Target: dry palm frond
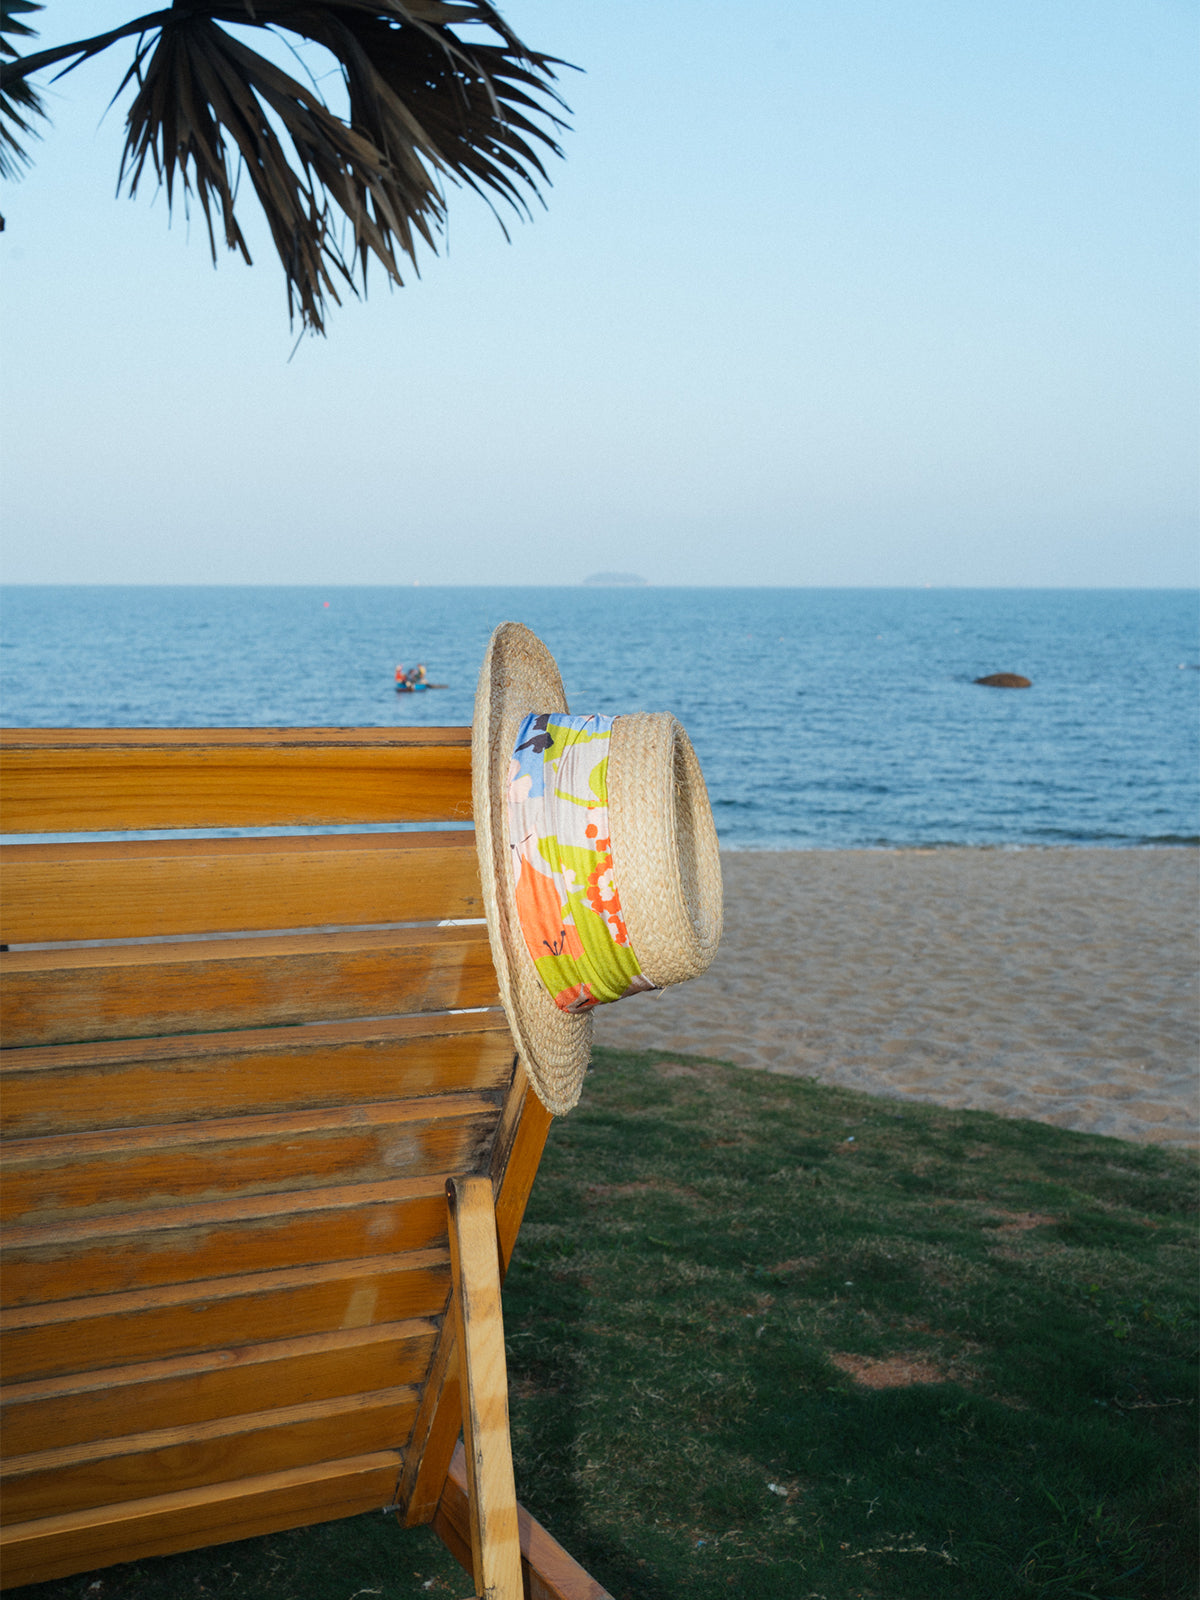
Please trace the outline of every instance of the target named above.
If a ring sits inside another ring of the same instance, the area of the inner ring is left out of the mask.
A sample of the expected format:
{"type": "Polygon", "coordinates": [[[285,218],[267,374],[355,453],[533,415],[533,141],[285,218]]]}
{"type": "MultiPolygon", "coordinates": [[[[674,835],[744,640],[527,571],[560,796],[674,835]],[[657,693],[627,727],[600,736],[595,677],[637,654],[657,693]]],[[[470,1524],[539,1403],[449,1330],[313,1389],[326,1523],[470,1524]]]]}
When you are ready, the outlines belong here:
{"type": "MultiPolygon", "coordinates": [[[[546,174],[539,151],[558,153],[554,59],[525,48],[490,5],[461,0],[175,0],[175,4],[99,36],[3,63],[0,72],[6,114],[27,134],[29,125],[13,112],[33,72],[66,61],[65,72],[121,39],[136,38],[134,58],[118,90],[135,83],[121,172],[134,194],[148,162],[169,197],[195,195],[206,221],[215,261],[218,223],[227,245],[251,259],[235,210],[237,178],[243,171],[260,202],[286,275],[290,313],[314,331],[322,331],[326,296],[338,301],[337,284],[365,283],[372,255],[395,282],[402,282],[398,255],[415,262],[419,239],[434,248],[446,214],[441,184],[447,177],[526,213],[546,174]],[[320,95],[235,37],[222,23],[261,27],[322,47],[336,58],[348,99],[348,118],[333,113],[320,95]],[[456,29],[486,25],[499,44],[466,43],[456,29]]],[[[26,159],[17,134],[9,136],[10,159],[26,159]]]]}

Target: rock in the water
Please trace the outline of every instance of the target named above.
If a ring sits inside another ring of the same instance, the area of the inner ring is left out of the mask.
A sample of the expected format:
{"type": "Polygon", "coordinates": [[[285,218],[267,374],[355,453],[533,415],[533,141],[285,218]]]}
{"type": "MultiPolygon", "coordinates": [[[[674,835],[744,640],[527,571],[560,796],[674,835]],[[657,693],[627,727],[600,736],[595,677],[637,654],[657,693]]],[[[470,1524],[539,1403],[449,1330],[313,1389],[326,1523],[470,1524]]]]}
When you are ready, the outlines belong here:
{"type": "Polygon", "coordinates": [[[974,683],[985,686],[1001,688],[1027,688],[1032,686],[1032,681],[1025,677],[1014,673],[997,673],[974,679],[974,683]]]}

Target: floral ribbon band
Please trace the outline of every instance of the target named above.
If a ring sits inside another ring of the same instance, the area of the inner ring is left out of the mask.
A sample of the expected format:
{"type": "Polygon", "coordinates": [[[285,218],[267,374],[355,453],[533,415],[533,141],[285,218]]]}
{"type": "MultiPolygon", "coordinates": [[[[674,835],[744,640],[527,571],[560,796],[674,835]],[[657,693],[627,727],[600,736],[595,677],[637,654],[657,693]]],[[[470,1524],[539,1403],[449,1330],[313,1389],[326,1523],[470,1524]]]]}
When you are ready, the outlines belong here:
{"type": "Polygon", "coordinates": [[[530,713],[518,730],[509,773],[508,816],[517,912],[527,950],[551,997],[560,1009],[574,1014],[655,986],[642,972],[624,924],[613,868],[609,834],[607,776],[612,717],[530,713]]]}

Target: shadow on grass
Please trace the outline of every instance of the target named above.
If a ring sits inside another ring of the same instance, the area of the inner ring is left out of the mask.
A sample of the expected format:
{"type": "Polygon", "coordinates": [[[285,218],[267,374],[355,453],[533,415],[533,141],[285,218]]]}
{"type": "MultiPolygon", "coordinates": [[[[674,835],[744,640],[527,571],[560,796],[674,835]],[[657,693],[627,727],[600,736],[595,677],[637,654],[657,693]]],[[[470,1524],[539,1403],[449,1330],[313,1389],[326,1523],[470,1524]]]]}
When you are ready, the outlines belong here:
{"type": "MultiPolygon", "coordinates": [[[[564,1546],[621,1600],[711,1600],[718,1596],[799,1600],[1194,1600],[1197,1571],[1195,1520],[1196,1163],[1180,1154],[978,1113],[948,1112],[677,1056],[599,1051],[579,1109],[554,1125],[504,1293],[518,1495],[564,1546]]],[[[467,1582],[427,1529],[407,1532],[379,1514],[14,1591],[23,1600],[241,1600],[390,1600],[466,1594],[467,1582]]]]}
{"type": "Polygon", "coordinates": [[[996,1117],[915,1106],[663,1054],[600,1053],[579,1111],[554,1127],[506,1293],[519,1490],[529,1506],[617,1596],[979,1596],[1103,1596],[1110,1600],[1180,1600],[1195,1593],[1196,1557],[1191,1516],[1195,1313],[1195,1163],[1177,1154],[996,1117]],[[570,1394],[571,1426],[553,1421],[557,1382],[570,1394]]]}
{"type": "Polygon", "coordinates": [[[18,1600],[419,1600],[460,1600],[469,1592],[470,1582],[430,1529],[401,1529],[394,1519],[376,1512],[279,1534],[101,1569],[90,1573],[6,1591],[18,1600]]]}

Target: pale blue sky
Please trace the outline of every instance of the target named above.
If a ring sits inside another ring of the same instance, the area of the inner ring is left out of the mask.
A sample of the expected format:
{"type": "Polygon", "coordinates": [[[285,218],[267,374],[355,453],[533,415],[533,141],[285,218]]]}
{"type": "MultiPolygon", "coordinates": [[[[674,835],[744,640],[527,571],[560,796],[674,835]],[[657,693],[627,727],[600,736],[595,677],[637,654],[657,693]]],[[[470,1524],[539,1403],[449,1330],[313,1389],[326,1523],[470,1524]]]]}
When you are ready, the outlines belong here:
{"type": "MultiPolygon", "coordinates": [[[[1176,585],[1196,582],[1197,269],[1196,11],[1190,0],[651,0],[512,0],[502,11],[527,42],[587,69],[562,79],[574,116],[543,212],[506,242],[481,201],[451,190],[450,255],[424,260],[420,282],[332,311],[327,340],[305,339],[292,362],[282,276],[256,228],[254,268],[227,254],[213,271],[203,230],[157,200],[114,198],[122,114],[102,112],[129,57],[114,51],[49,91],[54,115],[29,174],[2,197],[5,577],[30,582],[429,583],[573,582],[603,567],[637,571],[656,583],[874,585],[1176,585]]],[[[125,0],[53,0],[41,17],[45,44],[133,14],[125,0]]]]}

